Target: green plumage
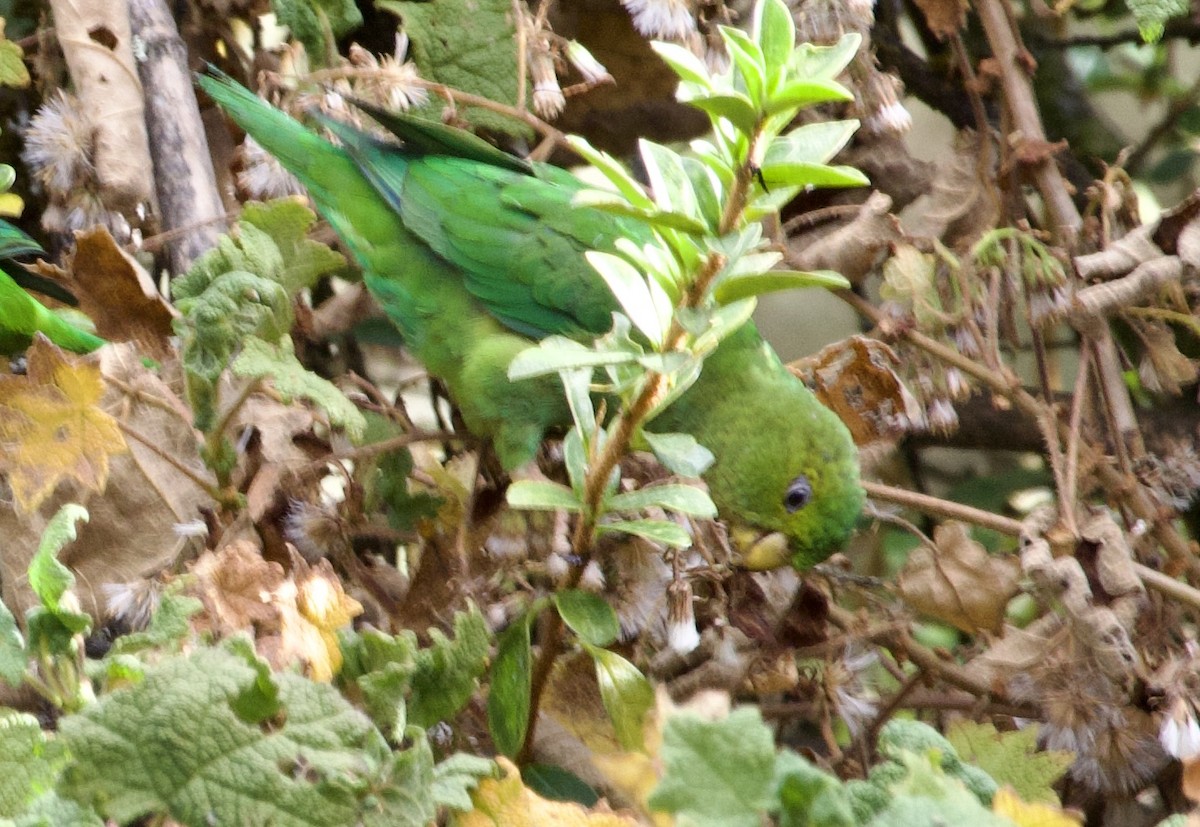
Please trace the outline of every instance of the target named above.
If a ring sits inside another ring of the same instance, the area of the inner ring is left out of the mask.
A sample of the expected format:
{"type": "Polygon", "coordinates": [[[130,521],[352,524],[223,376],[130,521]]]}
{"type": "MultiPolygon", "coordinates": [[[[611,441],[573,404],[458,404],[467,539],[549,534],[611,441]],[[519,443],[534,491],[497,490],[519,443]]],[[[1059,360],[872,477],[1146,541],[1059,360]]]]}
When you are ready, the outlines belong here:
{"type": "MultiPolygon", "coordinates": [[[[514,356],[545,335],[559,334],[587,340],[608,331],[617,302],[585,258],[587,250],[615,252],[616,239],[650,240],[643,224],[571,203],[584,185],[564,170],[514,159],[468,133],[401,115],[369,111],[405,145],[384,144],[345,124],[327,123],[343,144],[337,148],[227,78],[201,77],[200,85],[234,120],[303,182],[319,209],[363,266],[366,285],[404,335],[409,348],[448,388],[472,431],[491,438],[504,465],[510,469],[532,458],[548,430],[569,425],[571,419],[557,377],[509,382],[506,369],[514,356]]],[[[717,457],[705,477],[723,518],[762,531],[786,534],[790,561],[799,567],[821,561],[846,539],[862,506],[856,452],[845,427],[782,364],[749,322],[708,357],[699,380],[653,423],[655,432],[689,432],[717,457]],[[812,494],[801,506],[787,494],[804,477],[812,494]]]]}
{"type": "MultiPolygon", "coordinates": [[[[70,296],[58,286],[41,279],[26,275],[14,268],[11,274],[7,271],[11,264],[5,262],[4,268],[0,269],[0,353],[11,355],[22,351],[29,346],[35,333],[42,333],[58,346],[79,353],[91,352],[104,344],[104,340],[73,325],[37,301],[18,283],[17,279],[56,297],[70,296]]],[[[40,245],[17,227],[5,221],[0,221],[0,259],[8,259],[18,256],[44,252],[40,245]]]]}

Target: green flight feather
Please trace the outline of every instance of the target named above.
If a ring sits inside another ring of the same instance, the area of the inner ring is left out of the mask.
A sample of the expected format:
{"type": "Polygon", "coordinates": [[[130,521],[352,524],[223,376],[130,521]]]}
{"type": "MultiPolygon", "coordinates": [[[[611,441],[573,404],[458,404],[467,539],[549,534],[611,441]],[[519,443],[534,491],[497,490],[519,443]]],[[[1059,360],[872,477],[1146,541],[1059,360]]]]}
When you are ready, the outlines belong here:
{"type": "MultiPolygon", "coordinates": [[[[6,260],[0,270],[0,353],[11,355],[21,352],[29,346],[35,333],[42,333],[58,346],[79,353],[90,352],[105,344],[104,340],[72,324],[36,300],[18,283],[18,279],[28,282],[41,292],[58,297],[63,291],[55,285],[36,278],[26,279],[6,260]]],[[[0,220],[0,259],[10,259],[16,256],[45,252],[40,245],[16,226],[0,220]]]]}
{"type": "MultiPolygon", "coordinates": [[[[510,158],[469,134],[406,116],[369,111],[404,144],[383,143],[346,124],[326,122],[341,144],[334,146],[227,77],[200,77],[198,83],[234,120],[303,182],[317,206],[363,266],[365,283],[430,372],[444,381],[472,432],[491,438],[505,468],[531,460],[547,431],[568,426],[571,420],[558,380],[550,377],[511,383],[506,376],[509,362],[534,341],[552,333],[587,340],[609,329],[616,301],[584,256],[589,249],[615,252],[620,237],[642,245],[651,237],[643,224],[571,203],[584,185],[564,170],[510,158]]],[[[855,448],[844,426],[782,364],[749,322],[710,355],[697,382],[651,425],[655,432],[688,432],[717,457],[704,478],[724,518],[785,537],[793,565],[811,565],[838,548],[852,529],[862,505],[855,448]],[[800,481],[812,491],[799,503],[794,494],[800,481]]]]}

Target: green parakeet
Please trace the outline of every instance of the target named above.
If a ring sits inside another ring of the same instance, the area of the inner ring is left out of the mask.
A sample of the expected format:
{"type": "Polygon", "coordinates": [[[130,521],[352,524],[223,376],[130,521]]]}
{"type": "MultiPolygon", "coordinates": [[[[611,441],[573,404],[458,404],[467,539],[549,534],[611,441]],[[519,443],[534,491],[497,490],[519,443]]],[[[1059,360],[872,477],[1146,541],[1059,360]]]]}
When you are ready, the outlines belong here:
{"type": "MultiPolygon", "coordinates": [[[[11,355],[24,350],[30,343],[35,333],[40,332],[60,347],[79,353],[90,352],[105,344],[104,340],[75,326],[36,300],[7,271],[6,265],[0,272],[0,353],[11,355]]],[[[44,252],[39,244],[16,226],[6,221],[0,221],[0,259],[9,259],[21,255],[44,252]]],[[[65,295],[57,285],[46,283],[40,289],[58,298],[65,295]]],[[[15,271],[15,276],[36,289],[44,280],[24,277],[15,271]]]]}
{"type": "MultiPolygon", "coordinates": [[[[584,258],[588,250],[614,252],[618,237],[645,243],[650,231],[641,223],[571,203],[585,185],[565,170],[515,159],[469,133],[403,115],[370,113],[403,142],[403,147],[381,142],[348,125],[329,123],[342,145],[335,146],[224,76],[199,78],[200,85],[244,130],[302,181],[319,209],[363,266],[365,283],[428,371],[442,379],[472,432],[491,439],[503,465],[511,469],[533,458],[547,431],[569,425],[572,419],[557,377],[510,382],[506,372],[514,356],[551,333],[589,341],[609,330],[617,303],[607,285],[584,258]]],[[[734,527],[748,566],[813,565],[837,549],[849,535],[863,504],[855,448],[844,425],[787,370],[749,322],[726,339],[705,361],[699,380],[649,424],[653,432],[688,432],[716,457],[704,477],[721,514],[734,527]]]]}

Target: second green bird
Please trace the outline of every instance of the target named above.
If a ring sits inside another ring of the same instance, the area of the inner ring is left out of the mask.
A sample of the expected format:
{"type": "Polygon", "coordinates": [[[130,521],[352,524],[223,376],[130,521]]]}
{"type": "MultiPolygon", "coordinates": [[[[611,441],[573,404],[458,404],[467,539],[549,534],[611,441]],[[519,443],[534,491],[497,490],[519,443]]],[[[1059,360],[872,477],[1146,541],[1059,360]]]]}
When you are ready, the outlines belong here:
{"type": "MultiPolygon", "coordinates": [[[[343,146],[335,146],[225,77],[201,77],[200,85],[241,127],[297,177],[363,267],[365,284],[400,330],[413,354],[444,382],[472,432],[491,439],[504,466],[511,469],[533,458],[547,431],[569,426],[572,420],[557,377],[511,382],[506,374],[512,358],[542,337],[556,333],[587,341],[609,330],[617,304],[608,287],[584,257],[588,250],[615,252],[617,238],[648,239],[645,225],[571,203],[585,185],[567,171],[510,157],[467,133],[402,115],[387,116],[385,124],[405,145],[385,144],[350,126],[333,125],[343,146]]],[[[782,363],[748,322],[706,359],[700,378],[654,421],[654,430],[686,432],[715,454],[715,461],[704,476],[724,520],[757,540],[746,545],[749,564],[758,569],[787,563],[804,568],[825,558],[845,542],[863,506],[856,451],[846,428],[782,363]]]]}

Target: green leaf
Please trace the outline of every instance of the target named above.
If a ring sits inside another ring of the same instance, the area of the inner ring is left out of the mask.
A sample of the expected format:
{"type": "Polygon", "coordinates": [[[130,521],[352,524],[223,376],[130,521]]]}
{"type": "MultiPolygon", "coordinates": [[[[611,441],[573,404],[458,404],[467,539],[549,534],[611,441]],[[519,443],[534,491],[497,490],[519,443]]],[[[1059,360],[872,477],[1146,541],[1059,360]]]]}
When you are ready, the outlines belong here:
{"type": "Polygon", "coordinates": [[[585,644],[584,649],[593,657],[601,699],[613,725],[618,742],[627,751],[645,751],[645,717],[655,704],[654,691],[648,680],[631,662],[614,652],[585,644]]]}
{"type": "Polygon", "coordinates": [[[404,739],[412,744],[409,749],[389,754],[385,760],[377,793],[368,797],[361,825],[365,827],[426,827],[437,817],[437,804],[432,794],[435,776],[433,753],[426,734],[419,728],[409,726],[404,739]]]}
{"type": "Polygon", "coordinates": [[[813,81],[832,80],[839,76],[854,58],[862,43],[862,36],[857,32],[850,32],[843,35],[834,45],[820,46],[808,43],[800,44],[790,56],[788,73],[789,80],[802,79],[813,81]]]}
{"type": "Polygon", "coordinates": [[[114,657],[151,649],[170,651],[177,651],[189,634],[190,629],[188,618],[202,610],[203,605],[200,600],[170,591],[161,596],[159,603],[151,618],[149,626],[143,631],[123,635],[116,640],[108,654],[114,657]]]}
{"type": "Polygon", "coordinates": [[[353,0],[272,0],[271,5],[281,23],[289,28],[291,32],[304,46],[310,61],[317,67],[325,67],[329,54],[336,54],[336,40],[362,25],[362,16],[353,0]]]}
{"type": "Polygon", "coordinates": [[[4,603],[0,601],[0,679],[14,689],[22,684],[28,665],[29,657],[26,651],[24,639],[13,615],[4,603]]]}
{"type": "Polygon", "coordinates": [[[569,628],[582,640],[592,645],[602,647],[610,644],[617,639],[620,632],[620,625],[616,614],[612,607],[600,596],[577,589],[572,589],[555,593],[552,598],[560,616],[569,628]]]}
{"type": "Polygon", "coordinates": [[[509,486],[506,497],[508,504],[514,508],[533,510],[556,510],[561,509],[577,513],[583,507],[572,488],[554,482],[531,480],[519,480],[509,486]]]}
{"type": "Polygon", "coordinates": [[[356,685],[361,692],[366,710],[388,736],[399,743],[409,723],[428,728],[441,721],[451,719],[467,702],[477,689],[479,679],[486,669],[490,636],[485,622],[475,605],[470,605],[467,611],[456,613],[454,620],[454,638],[448,638],[438,629],[429,630],[429,646],[419,648],[416,633],[405,630],[394,636],[370,629],[342,634],[340,642],[345,660],[338,680],[344,684],[356,685]]]}
{"type": "MultiPolygon", "coordinates": [[[[147,669],[145,680],[136,686],[109,693],[81,713],[60,719],[60,734],[72,757],[61,788],[75,799],[95,806],[102,815],[122,824],[160,812],[187,825],[269,823],[277,827],[322,827],[333,824],[353,824],[359,819],[368,790],[382,783],[382,762],[388,751],[378,731],[331,686],[318,684],[286,671],[272,675],[284,714],[254,725],[235,713],[234,701],[259,682],[259,671],[246,657],[226,648],[200,648],[186,656],[171,657],[147,669]]],[[[413,795],[428,795],[414,788],[413,795]]]]}
{"type": "Polygon", "coordinates": [[[438,628],[429,629],[429,645],[418,650],[411,680],[412,692],[408,705],[408,720],[417,727],[430,728],[439,722],[449,720],[464,707],[477,690],[479,681],[486,669],[491,636],[486,622],[476,605],[470,604],[467,611],[456,613],[454,620],[454,638],[448,638],[438,628]]]}
{"type": "Polygon", "coordinates": [[[521,776],[526,786],[544,798],[557,801],[575,802],[585,807],[591,807],[599,801],[599,794],[575,774],[559,766],[548,764],[534,763],[521,768],[521,776]]]}
{"type": "Polygon", "coordinates": [[[715,299],[722,304],[766,293],[793,289],[818,287],[828,289],[847,289],[852,286],[844,277],[833,271],[824,270],[816,271],[801,271],[780,270],[724,279],[714,287],[713,294],[715,299]]]}
{"type": "Polygon", "coordinates": [[[568,474],[569,481],[578,503],[583,503],[587,470],[587,453],[581,433],[578,427],[573,427],[567,434],[563,441],[563,453],[564,461],[568,474]]]}
{"type": "Polygon", "coordinates": [[[593,147],[581,136],[569,135],[565,137],[568,146],[592,166],[602,173],[624,198],[635,208],[651,211],[654,207],[654,202],[644,191],[641,185],[626,169],[621,163],[608,153],[593,147]]]}
{"type": "Polygon", "coordinates": [[[699,488],[689,485],[669,484],[649,486],[615,495],[607,501],[607,509],[614,511],[636,512],[647,508],[656,507],[688,515],[709,518],[716,517],[717,510],[708,494],[699,488]]]}
{"type": "Polygon", "coordinates": [[[870,182],[869,178],[856,168],[848,166],[831,166],[823,164],[793,163],[781,163],[777,164],[764,164],[761,170],[762,179],[768,188],[801,187],[805,189],[867,186],[870,182]]]}
{"type": "Polygon", "coordinates": [[[1186,15],[1189,11],[1189,0],[1127,0],[1126,4],[1133,15],[1138,26],[1141,37],[1147,43],[1156,43],[1162,36],[1165,23],[1172,18],[1186,15]]]}
{"type": "Polygon", "coordinates": [[[707,233],[707,226],[696,218],[682,213],[650,209],[644,209],[630,204],[619,195],[601,190],[582,190],[573,197],[571,206],[587,207],[618,215],[632,217],[657,227],[680,230],[692,234],[702,235],[707,233]]]}
{"type": "Polygon", "coordinates": [[[823,164],[832,158],[847,144],[860,124],[857,120],[813,122],[797,128],[771,142],[764,155],[762,166],[789,164],[823,164]]]}
{"type": "Polygon", "coordinates": [[[642,430],[642,436],[649,445],[652,452],[669,470],[678,475],[688,477],[699,477],[711,466],[715,458],[712,452],[696,441],[692,435],[684,433],[653,433],[642,430]]]}
{"type": "Polygon", "coordinates": [[[761,108],[765,101],[766,89],[766,71],[763,50],[745,32],[731,26],[721,25],[719,30],[732,60],[744,83],[748,95],[756,110],[761,108]]]}
{"type": "Polygon", "coordinates": [[[531,701],[531,660],[530,628],[536,612],[531,609],[515,621],[499,638],[496,657],[491,670],[491,685],[488,697],[488,722],[493,741],[500,752],[512,758],[521,750],[528,729],[531,701]]]}
{"type": "Polygon", "coordinates": [[[677,44],[660,41],[651,41],[650,46],[659,56],[683,80],[705,87],[711,88],[712,81],[707,68],[701,59],[690,50],[677,44]]]}
{"type": "Polygon", "coordinates": [[[676,523],[669,521],[644,519],[646,520],[615,521],[602,524],[597,527],[600,532],[621,532],[635,535],[651,541],[660,543],[677,548],[687,548],[691,546],[692,539],[688,533],[676,523]]]}
{"type": "Polygon", "coordinates": [[[701,96],[686,99],[686,103],[707,113],[714,118],[724,118],[744,134],[751,134],[758,124],[759,112],[749,97],[734,90],[726,93],[701,96]]]}
{"type": "Polygon", "coordinates": [[[312,287],[323,276],[346,268],[345,258],[327,245],[307,237],[317,222],[316,214],[294,198],[281,198],[266,202],[246,202],[238,219],[240,229],[250,226],[265,233],[278,251],[280,260],[278,271],[268,274],[285,289],[289,296],[295,297],[301,290],[312,287]]]}
{"type": "Polygon", "coordinates": [[[798,110],[808,106],[822,103],[840,101],[844,102],[853,100],[853,93],[840,83],[832,80],[814,80],[806,79],[789,82],[772,94],[766,104],[765,110],[768,115],[775,115],[790,110],[798,110]]]}
{"type": "Polygon", "coordinates": [[[700,218],[696,196],[680,155],[665,146],[643,139],[638,140],[639,151],[654,200],[660,211],[664,213],[677,213],[696,219],[700,218]]]}
{"type": "Polygon", "coordinates": [[[0,85],[20,89],[28,87],[31,81],[30,74],[24,62],[24,54],[20,45],[13,41],[3,38],[0,42],[0,85]]]}
{"type": "Polygon", "coordinates": [[[50,520],[43,531],[36,554],[29,564],[28,573],[29,586],[46,608],[56,613],[62,608],[61,603],[63,596],[75,583],[74,574],[57,559],[57,554],[69,543],[77,538],[77,523],[89,521],[88,511],[80,505],[69,503],[62,506],[50,520]]]}
{"type": "Polygon", "coordinates": [[[58,742],[48,739],[36,717],[5,708],[0,708],[0,817],[15,818],[22,815],[42,793],[54,786],[60,771],[68,761],[58,742]]]}
{"type": "Polygon", "coordinates": [[[952,726],[946,736],[961,759],[975,765],[991,776],[998,784],[1012,786],[1023,801],[1059,805],[1059,799],[1052,787],[1067,771],[1076,757],[1070,751],[1052,750],[1042,751],[1037,748],[1038,727],[1034,725],[1001,733],[991,724],[980,724],[968,721],[959,721],[952,726]]]}
{"type": "Polygon", "coordinates": [[[290,337],[280,337],[278,345],[273,345],[256,337],[247,338],[242,347],[242,351],[231,367],[236,375],[249,378],[270,379],[276,390],[288,401],[293,397],[305,398],[322,408],[328,416],[331,423],[344,429],[352,439],[360,439],[366,429],[366,420],[362,413],[335,385],[305,368],[295,356],[290,337]]]}
{"type": "Polygon", "coordinates": [[[776,82],[784,77],[787,64],[795,47],[795,28],[791,13],[783,0],[759,0],[754,9],[751,20],[751,36],[760,45],[764,57],[765,73],[768,80],[768,88],[773,87],[776,82]]]}
{"type": "MultiPolygon", "coordinates": [[[[411,55],[423,78],[511,106],[517,104],[517,89],[522,79],[518,77],[512,5],[506,0],[433,0],[429,2],[412,2],[397,0],[380,0],[375,7],[400,16],[411,42],[411,55]]],[[[459,114],[476,127],[532,138],[533,130],[522,121],[478,107],[459,109],[459,114]]],[[[434,100],[422,110],[430,119],[439,123],[444,102],[434,95],[434,100]]]]}
{"type": "Polygon", "coordinates": [[[466,812],[475,808],[469,794],[478,784],[481,779],[489,777],[498,777],[498,768],[494,760],[464,753],[456,753],[435,766],[431,791],[434,802],[438,805],[466,812]]]}
{"type": "Polygon", "coordinates": [[[674,814],[685,823],[711,825],[715,827],[760,827],[763,812],[771,806],[776,760],[773,736],[756,709],[745,707],[733,710],[724,720],[710,721],[685,712],[670,716],[664,725],[661,754],[664,770],[662,781],[650,795],[648,803],[651,808],[674,814]]]}
{"type": "Polygon", "coordinates": [[[590,349],[575,341],[558,336],[550,336],[542,340],[537,346],[531,347],[517,354],[509,365],[508,378],[514,381],[576,369],[628,363],[635,361],[640,354],[634,351],[599,351],[590,349]]]}
{"type": "Polygon", "coordinates": [[[781,806],[780,827],[808,827],[815,824],[824,827],[858,827],[860,821],[856,818],[845,788],[838,778],[822,771],[794,752],[786,749],[777,755],[776,770],[776,781],[777,793],[781,806]]]}
{"type": "Polygon", "coordinates": [[[665,308],[658,304],[645,277],[623,258],[616,255],[599,251],[588,251],[585,255],[588,261],[607,284],[620,305],[634,325],[650,342],[657,349],[661,349],[670,321],[670,315],[673,309],[668,304],[665,308]]]}

